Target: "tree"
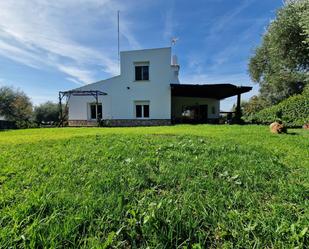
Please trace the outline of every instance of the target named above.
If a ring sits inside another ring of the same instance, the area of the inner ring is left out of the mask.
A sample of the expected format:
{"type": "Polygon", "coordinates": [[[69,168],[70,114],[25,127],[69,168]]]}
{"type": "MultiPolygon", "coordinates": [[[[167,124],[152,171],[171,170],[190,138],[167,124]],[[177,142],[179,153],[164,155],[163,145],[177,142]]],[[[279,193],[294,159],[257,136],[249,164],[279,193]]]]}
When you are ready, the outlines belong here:
{"type": "Polygon", "coordinates": [[[59,105],[49,101],[47,102],[42,104],[34,108],[34,117],[35,121],[39,124],[46,123],[55,123],[59,122],[59,105]]]}
{"type": "Polygon", "coordinates": [[[241,106],[242,108],[242,112],[245,117],[247,117],[258,112],[267,107],[269,107],[269,105],[266,100],[259,96],[256,96],[256,95],[252,97],[246,102],[242,102],[241,106]]]}
{"type": "Polygon", "coordinates": [[[305,86],[309,81],[308,77],[309,63],[309,24],[308,20],[309,12],[309,1],[305,0],[299,0],[297,1],[288,1],[285,6],[278,11],[276,18],[269,26],[266,33],[263,38],[262,43],[256,50],[249,63],[249,72],[253,81],[260,84],[260,96],[271,104],[275,104],[292,95],[302,92],[305,86]]]}
{"type": "Polygon", "coordinates": [[[16,90],[10,87],[1,87],[0,90],[0,115],[5,117],[8,120],[17,122],[18,126],[25,126],[27,122],[30,122],[32,115],[32,104],[28,96],[23,92],[19,90],[16,90]]]}

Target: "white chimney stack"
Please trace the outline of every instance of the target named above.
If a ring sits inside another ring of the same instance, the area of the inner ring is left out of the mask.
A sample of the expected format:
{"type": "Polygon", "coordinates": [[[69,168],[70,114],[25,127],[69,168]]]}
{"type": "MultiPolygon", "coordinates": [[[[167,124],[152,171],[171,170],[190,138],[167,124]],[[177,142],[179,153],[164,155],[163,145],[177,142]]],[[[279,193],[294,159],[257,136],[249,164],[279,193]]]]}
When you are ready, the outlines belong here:
{"type": "Polygon", "coordinates": [[[173,66],[177,66],[178,64],[178,59],[176,55],[173,55],[172,58],[172,64],[173,66]]]}

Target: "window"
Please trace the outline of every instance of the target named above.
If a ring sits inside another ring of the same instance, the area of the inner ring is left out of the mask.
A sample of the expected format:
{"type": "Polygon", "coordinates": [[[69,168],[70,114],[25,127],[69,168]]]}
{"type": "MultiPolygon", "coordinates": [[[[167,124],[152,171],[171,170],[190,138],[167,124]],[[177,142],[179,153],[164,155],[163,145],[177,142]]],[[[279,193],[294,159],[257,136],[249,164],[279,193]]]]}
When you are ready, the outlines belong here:
{"type": "Polygon", "coordinates": [[[212,114],[216,114],[216,111],[215,106],[212,106],[212,114]]]}
{"type": "Polygon", "coordinates": [[[149,80],[149,63],[134,63],[135,65],[135,80],[138,81],[149,80]]]}
{"type": "Polygon", "coordinates": [[[99,113],[98,114],[98,118],[101,119],[102,119],[102,104],[98,104],[98,111],[96,112],[96,105],[97,104],[93,103],[91,104],[90,105],[90,119],[97,119],[97,117],[96,113],[99,113]]]}
{"type": "Polygon", "coordinates": [[[149,101],[135,101],[135,114],[136,118],[149,118],[150,116],[150,114],[149,101]]]}
{"type": "Polygon", "coordinates": [[[138,118],[142,118],[142,109],[143,105],[136,105],[136,117],[138,118]]]}

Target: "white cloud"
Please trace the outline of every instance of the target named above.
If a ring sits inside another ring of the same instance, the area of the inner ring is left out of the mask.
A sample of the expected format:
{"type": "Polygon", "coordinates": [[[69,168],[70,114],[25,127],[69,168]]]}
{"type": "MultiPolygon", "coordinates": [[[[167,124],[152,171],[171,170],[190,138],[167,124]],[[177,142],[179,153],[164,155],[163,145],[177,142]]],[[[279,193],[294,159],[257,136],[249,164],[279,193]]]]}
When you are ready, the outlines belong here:
{"type": "MultiPolygon", "coordinates": [[[[104,72],[110,75],[115,75],[119,72],[117,61],[115,41],[116,37],[111,36],[111,29],[116,30],[116,24],[115,20],[116,10],[120,7],[116,1],[102,0],[56,0],[52,1],[46,0],[21,0],[17,1],[13,0],[8,0],[4,1],[0,1],[0,55],[31,67],[47,69],[56,69],[68,75],[71,81],[85,83],[89,83],[96,80],[96,71],[94,68],[101,66],[104,72]],[[89,45],[85,40],[93,41],[98,36],[102,42],[99,49],[89,45]]],[[[129,22],[122,18],[122,34],[128,42],[128,46],[135,48],[139,47],[139,44],[130,30],[129,22]]],[[[125,9],[125,5],[122,4],[120,8],[125,9]]]]}
{"type": "MultiPolygon", "coordinates": [[[[58,65],[57,67],[60,71],[65,73],[66,74],[72,76],[69,78],[73,79],[71,78],[75,79],[76,78],[82,82],[94,82],[95,80],[91,71],[87,70],[82,70],[78,68],[72,66],[58,65]]],[[[76,80],[75,81],[76,83],[76,80]]]]}
{"type": "Polygon", "coordinates": [[[74,78],[70,77],[66,77],[66,80],[70,81],[79,85],[84,85],[80,83],[82,82],[80,82],[74,78]]]}

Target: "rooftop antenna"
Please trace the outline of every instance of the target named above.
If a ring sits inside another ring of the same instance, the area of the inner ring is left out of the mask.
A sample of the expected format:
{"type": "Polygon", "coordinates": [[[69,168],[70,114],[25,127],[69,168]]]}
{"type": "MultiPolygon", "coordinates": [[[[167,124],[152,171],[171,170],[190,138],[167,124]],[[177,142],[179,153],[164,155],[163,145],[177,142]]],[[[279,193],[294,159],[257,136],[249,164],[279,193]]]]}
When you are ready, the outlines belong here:
{"type": "MultiPolygon", "coordinates": [[[[177,41],[180,39],[176,37],[173,37],[171,40],[171,48],[173,51],[173,46],[175,46],[177,41]]],[[[178,65],[178,60],[176,55],[172,55],[172,65],[176,65],[174,66],[178,65]]]]}
{"type": "Polygon", "coordinates": [[[180,39],[176,37],[175,37],[171,39],[171,47],[174,45],[176,45],[176,42],[180,39]]]}
{"type": "Polygon", "coordinates": [[[119,16],[120,12],[118,9],[117,14],[117,21],[118,35],[118,64],[120,68],[120,34],[119,30],[120,32],[119,25],[119,16]]]}

